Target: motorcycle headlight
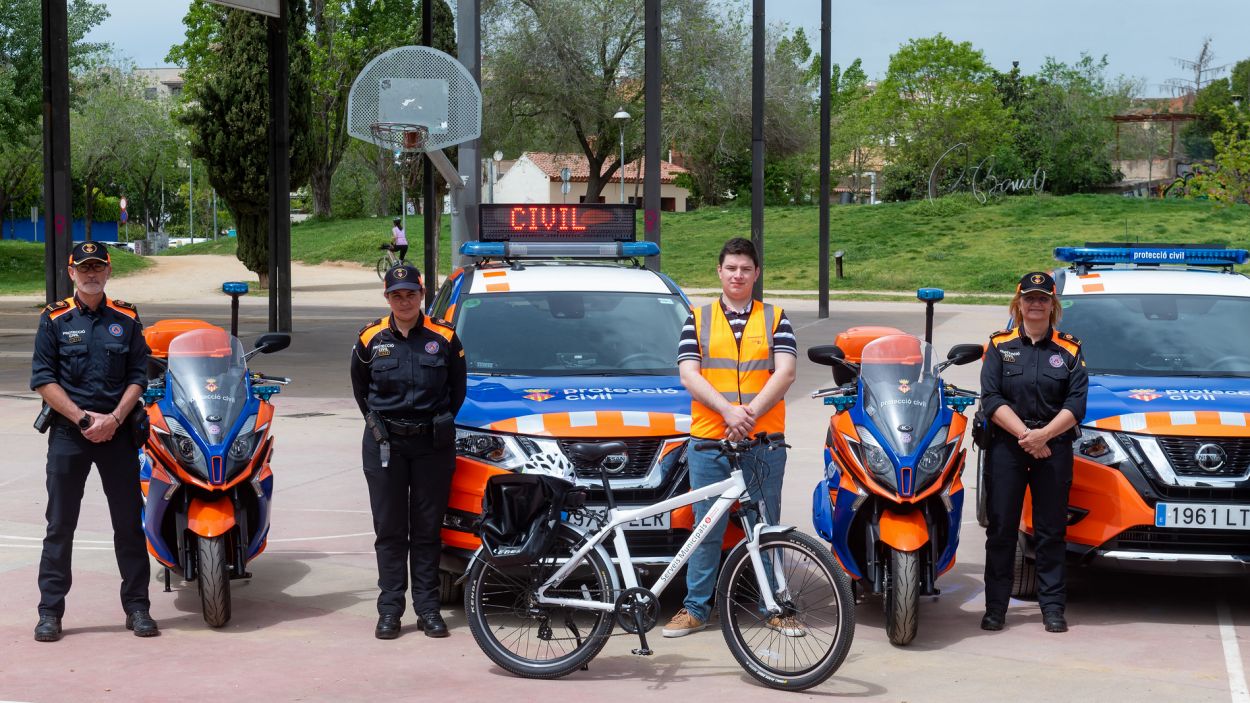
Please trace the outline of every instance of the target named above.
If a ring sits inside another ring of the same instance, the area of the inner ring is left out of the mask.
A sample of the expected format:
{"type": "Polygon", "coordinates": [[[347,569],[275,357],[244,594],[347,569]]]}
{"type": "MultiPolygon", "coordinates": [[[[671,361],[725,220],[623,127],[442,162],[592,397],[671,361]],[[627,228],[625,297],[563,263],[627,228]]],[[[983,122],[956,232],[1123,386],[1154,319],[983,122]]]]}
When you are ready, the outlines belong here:
{"type": "Polygon", "coordinates": [[[455,444],[457,454],[467,456],[506,470],[517,471],[525,465],[525,457],[515,439],[512,436],[461,428],[457,428],[455,444]]]}
{"type": "Polygon", "coordinates": [[[170,433],[159,433],[167,450],[185,468],[206,479],[208,478],[207,462],[204,454],[185,428],[175,419],[166,416],[166,422],[169,428],[170,433]]]}
{"type": "Polygon", "coordinates": [[[897,491],[897,479],[895,467],[885,450],[865,427],[858,427],[860,442],[855,445],[861,462],[878,480],[893,489],[897,491]]]}
{"type": "Polygon", "coordinates": [[[250,463],[256,448],[258,434],[254,432],[255,422],[254,414],[245,421],[234,441],[230,445],[227,454],[227,476],[229,477],[244,469],[250,463]]]}
{"type": "Polygon", "coordinates": [[[1072,442],[1075,456],[1110,467],[1116,467],[1128,458],[1121,444],[1111,432],[1082,427],[1080,436],[1072,442]]]}
{"type": "Polygon", "coordinates": [[[946,444],[944,434],[940,431],[930,443],[917,462],[915,469],[916,474],[915,487],[916,491],[922,490],[940,475],[948,460],[951,446],[946,444]]]}

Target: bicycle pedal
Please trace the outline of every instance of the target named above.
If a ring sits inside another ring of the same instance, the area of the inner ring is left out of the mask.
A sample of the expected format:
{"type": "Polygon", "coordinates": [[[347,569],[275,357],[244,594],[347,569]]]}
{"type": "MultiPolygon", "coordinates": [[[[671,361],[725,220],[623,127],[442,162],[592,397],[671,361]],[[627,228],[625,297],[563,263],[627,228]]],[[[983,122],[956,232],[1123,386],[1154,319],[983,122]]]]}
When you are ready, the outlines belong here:
{"type": "Polygon", "coordinates": [[[640,656],[649,656],[653,655],[653,651],[648,648],[635,648],[631,650],[632,654],[640,656]]]}

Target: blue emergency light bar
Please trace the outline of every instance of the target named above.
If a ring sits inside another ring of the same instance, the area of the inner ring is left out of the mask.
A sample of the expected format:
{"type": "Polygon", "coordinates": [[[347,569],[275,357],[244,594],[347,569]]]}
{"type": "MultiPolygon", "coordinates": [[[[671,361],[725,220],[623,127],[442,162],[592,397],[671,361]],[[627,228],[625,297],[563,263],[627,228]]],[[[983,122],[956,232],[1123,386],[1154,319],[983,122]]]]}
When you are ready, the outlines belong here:
{"type": "Polygon", "coordinates": [[[619,259],[660,255],[660,247],[654,242],[608,242],[604,243],[588,242],[489,242],[473,241],[462,244],[460,253],[466,256],[482,258],[505,259],[601,258],[608,259],[619,259]]]}
{"type": "Polygon", "coordinates": [[[1061,262],[1089,265],[1134,264],[1145,264],[1150,265],[1167,264],[1197,266],[1229,266],[1246,263],[1250,258],[1250,251],[1242,249],[1196,248],[1180,247],[1056,247],[1053,256],[1061,262]]]}

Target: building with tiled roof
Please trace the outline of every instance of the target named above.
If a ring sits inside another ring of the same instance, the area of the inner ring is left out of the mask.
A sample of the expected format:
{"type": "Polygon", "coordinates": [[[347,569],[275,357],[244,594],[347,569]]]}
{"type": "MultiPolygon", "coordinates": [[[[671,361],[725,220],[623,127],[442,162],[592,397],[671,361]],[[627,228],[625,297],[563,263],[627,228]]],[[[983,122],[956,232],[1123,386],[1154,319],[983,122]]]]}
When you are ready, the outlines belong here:
{"type": "MultiPolygon", "coordinates": [[[[494,187],[495,201],[502,203],[575,203],[584,201],[589,174],[589,163],[584,155],[543,152],[525,152],[516,161],[511,163],[494,187]],[[564,167],[569,169],[568,193],[562,192],[561,171],[564,167]]],[[[660,166],[661,210],[683,212],[687,209],[688,189],[676,185],[676,177],[688,171],[670,161],[661,161],[660,166]]],[[[625,164],[623,201],[642,206],[646,164],[644,158],[625,164]]],[[[598,202],[621,203],[620,171],[601,191],[598,202]]],[[[613,160],[609,159],[604,167],[612,166],[613,160]]]]}

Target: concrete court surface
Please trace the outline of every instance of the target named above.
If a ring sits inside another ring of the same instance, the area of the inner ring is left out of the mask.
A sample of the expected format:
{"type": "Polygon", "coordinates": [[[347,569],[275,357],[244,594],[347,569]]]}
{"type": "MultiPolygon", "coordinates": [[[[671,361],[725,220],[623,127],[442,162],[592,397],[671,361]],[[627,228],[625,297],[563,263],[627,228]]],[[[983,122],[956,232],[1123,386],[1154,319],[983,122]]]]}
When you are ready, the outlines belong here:
{"type": "MultiPolygon", "coordinates": [[[[379,313],[376,282],[358,274],[318,296],[295,297],[296,336],[291,349],[253,363],[259,370],[292,376],[296,382],[277,398],[276,492],[270,548],[249,566],[255,578],[233,582],[234,614],[229,626],[215,631],[202,622],[195,585],[174,583],[174,593],[163,593],[153,570],[152,611],[164,630],[160,638],[140,640],[123,629],[106,507],[97,479],[90,478],[76,542],[75,583],[68,600],[65,639],[55,644],[34,643],[37,562],[43,529],[45,439],[29,428],[38,405],[27,390],[30,343],[38,309],[29,300],[0,300],[0,444],[6,453],[0,478],[0,700],[61,701],[204,699],[211,695],[242,695],[263,700],[548,700],[554,698],[621,701],[659,696],[693,701],[779,700],[788,695],[758,686],[735,664],[716,628],[682,639],[651,638],[654,657],[632,656],[637,638],[618,634],[587,670],[553,682],[522,680],[495,668],[475,645],[458,608],[445,609],[453,633],[448,640],[427,640],[408,613],[402,638],[387,643],[372,638],[376,576],[368,503],[357,451],[362,422],[349,398],[345,359],[356,329],[379,313]]],[[[1244,671],[1250,627],[1244,580],[1193,580],[1074,571],[1070,577],[1069,634],[1045,634],[1035,603],[1014,603],[1004,633],[980,632],[984,535],[968,506],[958,565],[939,580],[940,598],[922,600],[919,635],[906,649],[889,645],[878,600],[861,604],[852,652],[833,679],[801,696],[892,701],[1248,700],[1244,671]]],[[[790,455],[782,518],[810,532],[810,493],[822,470],[819,453],[829,412],[807,395],[828,380],[828,371],[805,360],[788,399],[790,455]]],[[[831,341],[835,332],[853,324],[890,324],[920,334],[924,320],[922,304],[834,302],[832,320],[817,321],[814,301],[786,302],[803,347],[831,341]]],[[[958,342],[980,342],[1005,319],[1002,308],[940,305],[935,336],[939,352],[958,342]]],[[[112,282],[114,295],[139,302],[145,321],[192,315],[223,324],[228,318],[224,296],[174,306],[128,292],[132,279],[112,282]]],[[[246,342],[264,329],[264,299],[245,300],[241,336],[246,342]]],[[[948,379],[975,388],[979,364],[952,369],[948,379]]],[[[677,607],[683,588],[674,585],[664,616],[677,607]]],[[[976,472],[965,474],[971,504],[976,472]]]]}

